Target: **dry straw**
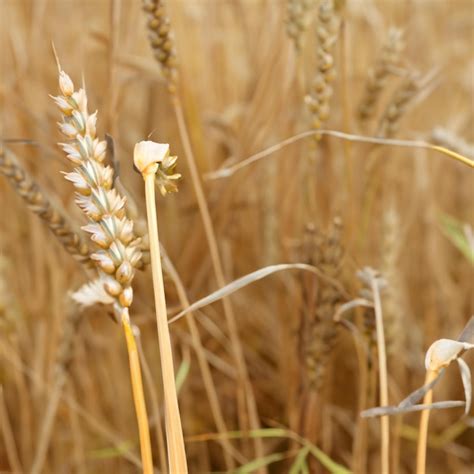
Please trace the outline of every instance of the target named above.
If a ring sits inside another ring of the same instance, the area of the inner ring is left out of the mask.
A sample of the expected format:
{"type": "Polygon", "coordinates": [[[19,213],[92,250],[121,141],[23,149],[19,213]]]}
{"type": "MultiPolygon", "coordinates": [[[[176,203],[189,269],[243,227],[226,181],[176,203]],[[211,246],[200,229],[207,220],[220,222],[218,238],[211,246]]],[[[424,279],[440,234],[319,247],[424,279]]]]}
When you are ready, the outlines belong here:
{"type": "Polygon", "coordinates": [[[126,217],[125,200],[113,186],[113,168],[104,165],[106,150],[106,142],[97,139],[96,128],[97,112],[89,114],[87,104],[87,97],[84,88],[75,92],[72,80],[64,71],[59,70],[59,83],[61,95],[53,98],[63,115],[59,128],[68,141],[60,145],[67,155],[68,160],[74,165],[74,171],[65,174],[65,178],[73,184],[76,190],[76,202],[90,222],[82,228],[91,234],[91,240],[96,244],[97,250],[89,256],[95,261],[100,277],[86,288],[85,292],[79,294],[78,300],[82,303],[91,304],[97,302],[112,304],[117,318],[122,324],[127,344],[134,400],[139,428],[140,442],[144,472],[151,473],[153,469],[148,425],[138,353],[129,318],[129,308],[133,299],[132,282],[135,268],[140,260],[139,240],[134,235],[132,221],[126,217]]]}
{"type": "Polygon", "coordinates": [[[146,203],[150,244],[151,259],[156,316],[162,373],[165,409],[165,421],[167,441],[169,469],[171,473],[187,474],[187,463],[180,415],[177,396],[171,341],[168,323],[163,277],[157,219],[155,203],[155,183],[156,181],[162,194],[177,190],[175,181],[181,176],[173,172],[177,157],[169,157],[169,145],[161,144],[149,141],[145,141],[136,144],[134,152],[134,165],[142,174],[145,184],[146,203]]]}

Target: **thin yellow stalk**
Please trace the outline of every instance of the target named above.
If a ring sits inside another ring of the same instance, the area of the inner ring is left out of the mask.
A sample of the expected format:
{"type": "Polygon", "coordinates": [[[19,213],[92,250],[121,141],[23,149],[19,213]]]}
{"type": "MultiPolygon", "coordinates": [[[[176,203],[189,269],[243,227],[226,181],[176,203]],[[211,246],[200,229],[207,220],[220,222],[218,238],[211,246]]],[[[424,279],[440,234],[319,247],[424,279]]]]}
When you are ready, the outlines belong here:
{"type": "Polygon", "coordinates": [[[166,456],[165,437],[162,429],[160,404],[157,393],[155,389],[153,377],[148,363],[146,359],[139,332],[136,338],[140,358],[143,369],[143,373],[146,385],[148,388],[150,398],[152,402],[152,411],[156,429],[157,447],[159,455],[159,461],[162,474],[168,474],[166,456]]]}
{"type": "Polygon", "coordinates": [[[167,314],[163,280],[157,218],[155,204],[155,177],[156,167],[149,167],[142,172],[145,183],[146,202],[153,282],[155,301],[156,318],[157,324],[162,371],[165,408],[165,422],[167,437],[169,472],[183,474],[188,473],[184,442],[177,396],[173,363],[171,342],[167,318],[167,314]]]}
{"type": "MultiPolygon", "coordinates": [[[[387,368],[386,351],[382,310],[380,296],[377,279],[373,276],[371,283],[374,300],[374,304],[376,323],[376,329],[379,369],[379,393],[381,406],[388,406],[388,387],[387,368]]],[[[381,416],[381,474],[389,474],[389,445],[390,439],[389,416],[381,416]]]]}
{"type": "MultiPolygon", "coordinates": [[[[418,442],[417,447],[417,451],[416,474],[425,474],[426,470],[426,457],[427,441],[430,410],[428,409],[422,411],[420,420],[418,442]]],[[[426,374],[425,385],[431,383],[439,374],[435,371],[428,369],[426,374]]],[[[429,389],[425,395],[423,400],[423,404],[431,404],[433,399],[433,390],[429,389]]]]}
{"type": "Polygon", "coordinates": [[[124,313],[122,317],[122,325],[126,339],[129,361],[133,395],[139,431],[140,445],[143,468],[144,474],[153,474],[153,466],[147,412],[145,402],[139,357],[136,343],[130,323],[128,312],[128,308],[124,308],[124,313]]]}
{"type": "Polygon", "coordinates": [[[3,392],[3,388],[0,384],[0,427],[3,437],[8,461],[13,472],[20,474],[23,472],[19,458],[18,451],[16,445],[13,431],[10,422],[3,392]]]}

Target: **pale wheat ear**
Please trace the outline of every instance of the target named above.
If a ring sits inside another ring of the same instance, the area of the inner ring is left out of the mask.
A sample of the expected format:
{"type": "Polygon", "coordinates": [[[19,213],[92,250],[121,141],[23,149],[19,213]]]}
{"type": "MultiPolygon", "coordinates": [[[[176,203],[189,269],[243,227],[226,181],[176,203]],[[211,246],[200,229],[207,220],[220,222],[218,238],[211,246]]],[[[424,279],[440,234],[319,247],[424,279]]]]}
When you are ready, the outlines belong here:
{"type": "MultiPolygon", "coordinates": [[[[177,396],[171,341],[168,322],[165,296],[156,210],[155,203],[155,178],[161,167],[166,166],[165,160],[169,157],[169,145],[148,141],[143,141],[136,144],[134,150],[134,165],[142,174],[145,184],[146,203],[150,249],[156,316],[162,372],[165,409],[165,421],[169,468],[170,472],[184,474],[188,472],[181,420],[177,396]]],[[[164,190],[166,195],[166,185],[163,184],[164,190]]]]}
{"type": "MultiPolygon", "coordinates": [[[[135,271],[141,259],[139,242],[133,230],[133,223],[127,216],[125,207],[126,201],[114,186],[114,170],[104,164],[106,153],[106,142],[99,139],[96,133],[97,113],[90,114],[87,107],[87,97],[85,89],[75,90],[72,79],[60,68],[58,60],[60,96],[53,98],[62,113],[62,121],[58,124],[61,131],[66,137],[66,143],[60,144],[73,167],[73,171],[65,174],[65,178],[73,184],[76,190],[76,203],[86,216],[89,224],[82,228],[90,234],[96,249],[89,257],[95,262],[99,277],[99,282],[76,295],[83,305],[99,301],[112,304],[117,318],[122,324],[128,352],[133,395],[139,431],[141,452],[144,472],[149,474],[153,473],[153,465],[149,433],[148,419],[144,398],[140,364],[136,345],[130,321],[129,310],[133,300],[132,282],[135,271]],[[100,284],[100,291],[96,288],[100,284]]],[[[37,462],[35,472],[41,472],[42,462],[37,462]]]]}

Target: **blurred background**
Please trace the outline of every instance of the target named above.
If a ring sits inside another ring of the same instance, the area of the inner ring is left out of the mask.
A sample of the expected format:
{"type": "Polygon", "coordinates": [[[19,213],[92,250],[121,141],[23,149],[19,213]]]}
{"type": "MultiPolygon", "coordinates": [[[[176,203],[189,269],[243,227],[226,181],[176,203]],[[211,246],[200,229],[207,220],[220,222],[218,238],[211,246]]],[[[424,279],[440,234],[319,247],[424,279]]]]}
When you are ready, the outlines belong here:
{"type": "MultiPolygon", "coordinates": [[[[317,129],[334,130],[356,135],[436,143],[473,159],[474,7],[471,0],[353,1],[320,2],[309,0],[168,0],[164,6],[176,52],[176,93],[169,93],[169,79],[150,47],[147,17],[139,0],[0,0],[0,137],[3,145],[77,230],[84,224],[71,187],[59,172],[69,169],[60,147],[59,114],[49,94],[58,95],[57,68],[52,49],[53,42],[61,65],[78,86],[85,84],[91,111],[98,110],[98,134],[112,136],[122,184],[136,208],[135,221],[145,218],[142,178],[132,169],[133,144],[147,138],[170,145],[171,153],[178,156],[179,192],[157,200],[161,241],[191,303],[215,291],[219,286],[187,162],[172,97],[179,97],[213,224],[226,284],[257,269],[281,263],[302,263],[318,267],[330,280],[303,270],[284,270],[247,286],[228,297],[226,310],[221,300],[192,313],[212,380],[206,379],[196,353],[196,337],[185,317],[170,325],[179,389],[179,399],[190,472],[335,472],[313,453],[302,453],[301,438],[309,441],[337,464],[358,473],[380,473],[380,420],[359,418],[360,411],[379,405],[374,309],[357,307],[340,316],[351,325],[333,321],[341,305],[359,297],[364,286],[356,271],[370,265],[387,281],[382,296],[388,363],[390,404],[396,404],[424,382],[424,353],[436,338],[456,338],[474,311],[474,179],[469,167],[427,148],[348,141],[330,135],[307,136],[277,148],[227,177],[214,179],[209,173],[234,164],[300,133],[317,129]],[[244,354],[244,372],[235,354],[236,341],[244,354]],[[225,311],[233,313],[237,333],[229,326],[225,311]]],[[[139,446],[124,336],[105,307],[94,306],[71,318],[70,294],[88,280],[82,266],[64,250],[41,219],[29,210],[15,186],[0,174],[0,471],[30,472],[49,411],[54,411],[43,473],[140,472],[139,446]]],[[[139,328],[155,465],[162,470],[162,390],[150,268],[136,273],[131,319],[139,328]]],[[[472,413],[464,419],[460,408],[431,413],[427,472],[466,474],[474,469],[472,413]]],[[[391,472],[413,473],[419,414],[391,418],[391,472]]],[[[464,400],[458,368],[452,367],[436,389],[435,400],[464,400]]],[[[165,284],[169,315],[178,314],[184,304],[174,276],[166,275],[165,284]]],[[[473,367],[473,354],[466,354],[465,361],[473,367]]]]}

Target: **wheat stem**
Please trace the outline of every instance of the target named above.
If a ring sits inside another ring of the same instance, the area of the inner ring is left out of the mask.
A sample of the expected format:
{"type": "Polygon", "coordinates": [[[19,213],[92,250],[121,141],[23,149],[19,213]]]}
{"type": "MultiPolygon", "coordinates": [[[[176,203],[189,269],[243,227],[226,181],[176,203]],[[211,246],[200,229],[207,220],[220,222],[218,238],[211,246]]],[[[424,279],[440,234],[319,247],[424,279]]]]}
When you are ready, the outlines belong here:
{"type": "MultiPolygon", "coordinates": [[[[419,431],[417,449],[416,474],[425,474],[426,470],[426,457],[427,441],[430,410],[428,409],[422,411],[420,419],[419,431]]],[[[427,370],[425,381],[425,385],[431,383],[438,375],[437,371],[427,370]]],[[[431,389],[424,395],[423,404],[426,405],[431,404],[433,399],[433,390],[431,389]]]]}
{"type": "MultiPolygon", "coordinates": [[[[380,295],[377,279],[373,277],[371,283],[374,301],[376,324],[376,331],[379,367],[379,393],[381,406],[388,406],[388,387],[387,366],[383,319],[380,295]]],[[[390,432],[388,416],[381,416],[381,474],[388,474],[389,470],[389,438],[390,432]]]]}
{"type": "Polygon", "coordinates": [[[128,353],[132,386],[133,395],[139,431],[140,445],[144,474],[153,474],[153,466],[149,432],[149,428],[143,388],[139,357],[136,343],[129,319],[128,308],[124,308],[121,320],[126,340],[128,353]]]}
{"type": "Polygon", "coordinates": [[[162,371],[165,406],[165,422],[167,438],[169,470],[172,473],[187,474],[187,467],[186,456],[175,382],[171,343],[168,323],[162,270],[157,218],[155,204],[155,172],[144,172],[143,176],[145,183],[146,204],[149,236],[156,316],[162,371]]]}

